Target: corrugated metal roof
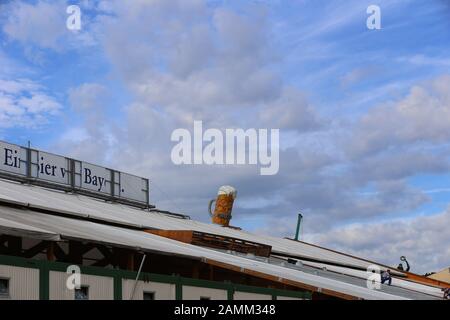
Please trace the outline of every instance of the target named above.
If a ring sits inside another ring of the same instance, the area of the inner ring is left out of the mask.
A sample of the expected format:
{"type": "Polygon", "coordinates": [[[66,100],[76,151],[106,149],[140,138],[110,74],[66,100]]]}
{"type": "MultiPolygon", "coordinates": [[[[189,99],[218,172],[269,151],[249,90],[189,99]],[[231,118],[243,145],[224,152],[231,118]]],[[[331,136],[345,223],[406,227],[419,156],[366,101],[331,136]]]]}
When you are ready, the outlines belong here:
{"type": "MultiPolygon", "coordinates": [[[[438,288],[420,284],[398,278],[392,278],[392,287],[396,287],[423,293],[434,296],[440,298],[442,297],[442,291],[438,288]]],[[[346,275],[362,279],[366,282],[367,276],[367,272],[348,268],[318,263],[307,261],[302,261],[303,265],[314,267],[314,268],[325,269],[329,271],[346,275]]]]}
{"type": "Polygon", "coordinates": [[[36,239],[58,241],[60,239],[59,235],[44,229],[30,226],[29,224],[25,224],[5,219],[0,216],[0,234],[5,234],[13,236],[21,236],[28,235],[28,236],[36,239]]]}
{"type": "MultiPolygon", "coordinates": [[[[18,209],[7,207],[0,207],[0,214],[3,220],[29,227],[29,229],[44,228],[67,239],[81,239],[118,246],[128,247],[133,249],[171,254],[198,259],[208,259],[237,267],[251,270],[316,287],[346,294],[364,299],[409,299],[414,297],[408,297],[408,292],[396,295],[366,288],[363,282],[357,283],[348,277],[347,281],[352,281],[352,284],[337,278],[330,272],[322,271],[316,274],[299,269],[288,268],[284,266],[245,257],[196,246],[161,237],[141,231],[122,228],[81,220],[50,215],[25,209],[18,209]]],[[[424,294],[421,298],[427,298],[424,294]]]]}
{"type": "MultiPolygon", "coordinates": [[[[354,284],[363,287],[367,287],[367,272],[346,268],[338,267],[321,264],[309,265],[309,262],[301,261],[301,267],[293,266],[293,268],[298,268],[303,271],[324,277],[333,279],[348,283],[354,284]]],[[[407,297],[413,299],[430,299],[441,298],[442,294],[439,289],[421,285],[415,286],[417,284],[397,278],[393,278],[392,285],[381,284],[381,289],[383,292],[399,296],[407,297]],[[407,282],[410,286],[403,284],[407,282]],[[418,290],[427,288],[429,290],[420,290],[418,290]],[[431,292],[430,289],[436,291],[431,292]]],[[[292,266],[291,264],[285,263],[284,266],[292,266]]],[[[381,282],[378,279],[377,282],[381,282]]]]}
{"type": "Polygon", "coordinates": [[[32,208],[40,208],[73,215],[126,225],[139,228],[175,230],[192,230],[232,237],[265,244],[272,246],[272,251],[286,254],[312,258],[324,262],[337,263],[366,269],[372,263],[367,261],[338,253],[301,242],[255,234],[242,230],[237,230],[192,220],[187,220],[156,212],[151,212],[119,204],[107,203],[102,200],[95,199],[80,195],[70,194],[59,191],[45,189],[41,187],[26,185],[8,181],[0,180],[0,199],[21,203],[32,208]]]}
{"type": "MultiPolygon", "coordinates": [[[[2,207],[0,216],[6,227],[21,226],[22,230],[27,226],[34,229],[54,236],[55,234],[77,239],[88,239],[94,241],[161,252],[171,252],[175,254],[214,259],[242,267],[254,266],[256,270],[270,274],[279,274],[282,278],[287,274],[303,283],[335,290],[366,299],[414,298],[421,294],[415,291],[431,293],[418,285],[412,288],[404,287],[405,292],[392,294],[366,289],[365,280],[351,272],[356,271],[346,268],[321,271],[326,273],[319,277],[313,274],[311,279],[303,272],[300,277],[297,270],[292,271],[287,268],[233,256],[208,249],[192,246],[139,231],[106,225],[101,221],[139,228],[177,230],[192,230],[248,240],[272,246],[272,252],[314,259],[323,262],[366,268],[371,262],[342,254],[302,242],[252,234],[248,232],[176,217],[156,212],[150,212],[119,204],[114,204],[87,197],[8,181],[0,180],[0,201],[21,204],[31,209],[45,209],[57,213],[63,213],[69,216],[96,219],[98,223],[49,215],[33,211],[23,210],[11,211],[14,209],[2,207]],[[410,292],[406,289],[416,290],[410,292]]],[[[421,299],[430,298],[426,295],[422,295],[421,299]]],[[[316,271],[323,266],[314,266],[316,271]]]]}

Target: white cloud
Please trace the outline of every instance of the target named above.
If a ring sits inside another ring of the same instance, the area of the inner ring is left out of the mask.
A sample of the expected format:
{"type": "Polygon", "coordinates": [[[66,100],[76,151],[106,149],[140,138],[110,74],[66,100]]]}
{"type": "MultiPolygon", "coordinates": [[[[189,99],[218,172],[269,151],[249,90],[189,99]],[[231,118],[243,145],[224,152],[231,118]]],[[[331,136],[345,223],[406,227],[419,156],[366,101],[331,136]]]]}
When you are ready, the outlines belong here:
{"type": "Polygon", "coordinates": [[[55,116],[62,107],[58,101],[53,97],[47,94],[42,86],[28,79],[10,80],[0,79],[0,128],[24,127],[31,128],[39,127],[46,123],[50,117],[55,116]]]}
{"type": "Polygon", "coordinates": [[[18,105],[25,109],[26,112],[30,114],[41,114],[45,113],[49,115],[55,115],[60,108],[60,104],[52,99],[48,95],[41,93],[36,93],[31,95],[31,97],[22,97],[18,99],[18,105]]]}
{"type": "Polygon", "coordinates": [[[314,131],[323,128],[325,121],[315,112],[313,107],[309,105],[305,96],[297,89],[288,87],[290,88],[284,88],[279,97],[275,100],[265,105],[259,113],[261,125],[268,127],[282,128],[288,130],[296,130],[300,132],[314,131]]]}
{"type": "MultiPolygon", "coordinates": [[[[95,83],[86,83],[70,90],[69,99],[73,110],[84,119],[84,126],[66,132],[58,146],[63,153],[98,163],[104,163],[122,170],[151,177],[151,200],[160,207],[190,214],[196,218],[207,220],[206,206],[221,184],[231,184],[238,188],[235,217],[245,219],[261,217],[262,230],[281,236],[290,234],[298,209],[305,213],[305,231],[326,234],[334,225],[355,222],[365,223],[379,219],[394,218],[418,208],[429,199],[422,191],[410,186],[406,180],[417,172],[439,172],[448,168],[446,161],[439,161],[439,153],[429,157],[421,150],[408,150],[411,145],[424,140],[437,147],[444,139],[436,139],[435,130],[447,133],[444,124],[447,81],[437,80],[431,88],[413,89],[410,96],[390,104],[392,108],[375,107],[353,127],[335,120],[326,122],[309,102],[302,91],[285,83],[282,75],[275,66],[277,51],[270,39],[270,21],[261,12],[235,12],[228,9],[207,6],[201,1],[156,1],[106,2],[98,6],[105,15],[97,17],[94,29],[99,40],[99,48],[110,64],[109,75],[122,82],[130,102],[123,109],[123,113],[111,115],[108,109],[108,97],[114,98],[122,95],[95,83]],[[281,129],[282,145],[289,137],[289,147],[282,146],[280,173],[272,177],[261,177],[253,167],[197,166],[174,166],[170,159],[170,132],[181,126],[190,128],[193,119],[202,120],[208,127],[276,127],[281,129]],[[387,144],[394,146],[388,155],[381,153],[372,159],[355,158],[359,155],[382,150],[387,144]],[[437,128],[428,128],[420,121],[436,121],[437,128]],[[362,194],[360,190],[366,187],[373,188],[372,194],[362,194]],[[439,112],[439,117],[433,118],[433,112],[439,112]]],[[[346,26],[347,20],[331,22],[320,32],[328,33],[333,26],[346,26]]],[[[348,74],[348,81],[360,80],[361,74],[348,74]]],[[[390,251],[389,258],[398,253],[390,251]]],[[[352,14],[345,17],[350,22],[352,14]]]]}
{"type": "Polygon", "coordinates": [[[416,54],[418,55],[407,56],[401,57],[397,59],[399,62],[404,62],[419,66],[433,66],[446,68],[450,67],[450,60],[446,57],[434,57],[428,56],[421,54],[416,54]]]}
{"type": "Polygon", "coordinates": [[[19,72],[23,73],[27,70],[20,65],[20,64],[10,57],[1,49],[0,50],[0,77],[7,77],[16,76],[19,72]]]}
{"type": "Polygon", "coordinates": [[[358,156],[376,153],[390,148],[399,147],[410,144],[427,142],[432,143],[446,143],[450,138],[450,128],[449,124],[450,114],[450,75],[444,75],[424,85],[412,87],[409,94],[404,99],[377,107],[371,110],[361,118],[351,140],[349,152],[352,156],[358,156]]]}
{"type": "Polygon", "coordinates": [[[419,273],[433,272],[450,265],[450,234],[447,229],[450,222],[450,208],[439,214],[406,219],[397,219],[378,223],[358,224],[350,225],[327,232],[307,235],[309,241],[372,260],[382,262],[395,267],[400,262],[399,257],[405,254],[412,266],[411,271],[419,273]]]}
{"type": "MultiPolygon", "coordinates": [[[[275,51],[270,42],[268,21],[262,12],[238,13],[222,8],[208,8],[200,1],[175,1],[170,3],[163,1],[125,3],[120,2],[108,2],[108,14],[98,18],[97,33],[114,73],[118,75],[132,95],[133,101],[127,107],[120,128],[96,130],[93,123],[109,123],[106,112],[98,114],[97,107],[92,109],[96,121],[86,117],[86,127],[90,137],[78,150],[89,156],[96,147],[111,153],[127,152],[127,168],[131,162],[135,171],[151,176],[155,182],[170,188],[184,201],[190,201],[191,213],[202,211],[201,196],[213,191],[224,179],[251,190],[247,196],[251,199],[271,192],[276,187],[283,194],[280,209],[284,215],[292,214],[298,204],[316,214],[316,222],[323,222],[324,229],[331,226],[335,217],[344,222],[356,218],[364,220],[398,211],[415,209],[428,199],[419,191],[409,187],[402,179],[412,174],[415,170],[405,170],[393,179],[388,171],[380,171],[374,176],[369,163],[352,176],[349,172],[356,164],[329,150],[325,150],[324,146],[337,144],[336,128],[331,126],[329,134],[313,138],[318,149],[310,152],[311,142],[305,132],[316,129],[324,123],[300,91],[281,82],[282,76],[273,69],[275,51]],[[281,173],[267,184],[257,182],[252,170],[210,167],[192,168],[175,168],[170,161],[170,132],[180,126],[191,127],[193,119],[202,119],[209,126],[225,127],[230,125],[243,127],[272,126],[301,133],[292,149],[283,151],[281,173]],[[373,198],[355,197],[355,192],[375,180],[377,194],[373,198]],[[169,186],[167,182],[175,171],[184,176],[178,179],[180,187],[169,186]],[[216,170],[215,178],[198,185],[198,178],[216,170]],[[117,142],[117,146],[102,142],[110,133],[117,142]],[[195,205],[187,197],[187,190],[200,198],[195,205]],[[186,186],[194,184],[198,187],[180,190],[182,184],[186,186]],[[390,196],[393,187],[398,197],[390,196]]],[[[84,116],[91,107],[81,109],[96,91],[92,85],[82,86],[71,93],[78,92],[78,103],[71,102],[74,108],[84,116]]],[[[401,161],[386,156],[375,164],[380,167],[401,166],[401,161]]],[[[435,162],[424,158],[419,165],[426,171],[432,170],[435,162]]],[[[100,105],[100,100],[86,105],[100,105]]],[[[118,166],[125,165],[119,161],[118,166]]]]}
{"type": "Polygon", "coordinates": [[[345,73],[340,79],[341,84],[344,88],[360,82],[372,76],[380,71],[378,68],[372,65],[356,68],[350,71],[345,73]]]}
{"type": "Polygon", "coordinates": [[[61,143],[75,143],[80,144],[88,140],[89,139],[89,135],[85,129],[84,127],[73,127],[64,132],[60,139],[61,143]]]}
{"type": "Polygon", "coordinates": [[[85,115],[100,114],[104,112],[107,108],[108,96],[108,92],[107,88],[102,85],[95,83],[85,83],[77,87],[69,90],[69,100],[74,110],[85,115]]]}
{"type": "Polygon", "coordinates": [[[43,66],[49,63],[47,53],[50,50],[60,54],[73,50],[81,53],[85,49],[92,49],[97,43],[96,34],[90,16],[83,11],[86,10],[97,10],[92,1],[84,1],[79,4],[81,7],[81,30],[68,30],[66,23],[69,15],[66,11],[69,4],[66,0],[59,0],[55,1],[45,0],[39,0],[32,3],[24,1],[15,1],[2,4],[2,11],[0,17],[3,33],[6,35],[5,40],[18,42],[23,48],[23,53],[27,60],[36,65],[43,66]]]}
{"type": "Polygon", "coordinates": [[[174,1],[170,3],[162,1],[134,2],[125,6],[120,2],[112,2],[109,7],[114,13],[99,18],[97,28],[101,40],[114,69],[122,78],[137,100],[151,108],[158,106],[161,111],[183,124],[189,124],[195,119],[200,119],[213,125],[224,125],[250,127],[261,125],[270,126],[269,115],[262,118],[254,117],[249,121],[240,113],[247,112],[263,114],[276,106],[279,111],[276,116],[281,118],[270,125],[278,127],[285,125],[300,131],[306,131],[318,128],[318,119],[313,108],[305,104],[298,89],[288,88],[281,80],[282,76],[272,68],[276,54],[269,37],[267,16],[257,6],[251,11],[239,13],[223,8],[209,8],[201,1],[174,1]]]}
{"type": "Polygon", "coordinates": [[[66,31],[66,8],[65,1],[50,2],[40,0],[35,5],[23,2],[12,3],[8,7],[4,6],[4,9],[8,11],[8,18],[3,27],[3,32],[11,38],[27,45],[32,44],[45,48],[58,49],[58,40],[63,36],[66,31]]]}
{"type": "Polygon", "coordinates": [[[69,152],[71,156],[97,163],[102,163],[111,161],[111,153],[116,150],[113,146],[117,145],[117,140],[120,136],[121,130],[114,127],[113,120],[109,118],[112,113],[109,107],[111,102],[110,91],[103,85],[96,83],[85,83],[77,87],[71,88],[68,93],[68,100],[73,111],[82,118],[82,125],[75,127],[71,127],[63,133],[59,140],[54,147],[64,153],[69,152]],[[116,130],[115,134],[112,132],[116,130]]]}

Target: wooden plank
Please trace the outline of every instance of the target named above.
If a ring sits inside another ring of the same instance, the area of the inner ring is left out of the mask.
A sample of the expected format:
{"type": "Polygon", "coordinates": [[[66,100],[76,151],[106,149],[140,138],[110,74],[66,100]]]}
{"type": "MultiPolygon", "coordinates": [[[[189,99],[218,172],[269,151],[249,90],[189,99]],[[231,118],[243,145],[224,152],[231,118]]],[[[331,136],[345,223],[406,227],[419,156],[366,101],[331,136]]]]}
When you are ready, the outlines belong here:
{"type": "Polygon", "coordinates": [[[450,285],[450,283],[434,279],[408,272],[405,272],[407,276],[406,280],[410,280],[410,281],[423,284],[430,285],[442,288],[448,288],[450,285]]]}
{"type": "Polygon", "coordinates": [[[269,257],[271,250],[271,246],[259,243],[248,241],[241,239],[229,237],[213,234],[189,230],[144,230],[146,232],[186,243],[194,245],[219,249],[228,250],[244,253],[251,253],[260,256],[269,257]]]}

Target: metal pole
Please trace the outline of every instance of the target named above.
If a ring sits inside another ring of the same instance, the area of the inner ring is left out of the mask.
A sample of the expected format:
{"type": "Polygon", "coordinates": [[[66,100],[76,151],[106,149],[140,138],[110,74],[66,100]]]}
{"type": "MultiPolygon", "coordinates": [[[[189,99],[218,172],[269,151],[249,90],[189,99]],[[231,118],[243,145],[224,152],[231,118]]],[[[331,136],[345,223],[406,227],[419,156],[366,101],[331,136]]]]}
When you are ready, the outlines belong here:
{"type": "Polygon", "coordinates": [[[137,285],[138,281],[143,265],[146,258],[146,254],[144,254],[142,260],[136,277],[135,282],[132,293],[130,299],[130,300],[134,300],[133,299],[137,285]]]}
{"type": "Polygon", "coordinates": [[[32,168],[32,157],[31,142],[32,141],[28,140],[28,148],[26,148],[26,172],[27,178],[31,180],[32,168]]]}
{"type": "Polygon", "coordinates": [[[297,241],[299,240],[300,230],[301,222],[303,217],[301,213],[299,213],[298,216],[297,226],[296,231],[295,240],[297,241]]]}

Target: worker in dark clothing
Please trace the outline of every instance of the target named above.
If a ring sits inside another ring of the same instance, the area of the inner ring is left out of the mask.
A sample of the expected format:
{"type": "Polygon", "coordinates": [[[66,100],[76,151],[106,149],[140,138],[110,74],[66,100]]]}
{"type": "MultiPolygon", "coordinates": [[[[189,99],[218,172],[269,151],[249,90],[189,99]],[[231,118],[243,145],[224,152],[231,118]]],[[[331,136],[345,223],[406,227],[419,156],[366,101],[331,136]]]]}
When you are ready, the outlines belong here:
{"type": "Polygon", "coordinates": [[[390,273],[390,270],[389,269],[385,271],[381,274],[381,282],[383,285],[386,281],[389,286],[390,286],[392,282],[392,277],[390,273]]]}
{"type": "Polygon", "coordinates": [[[405,262],[406,264],[406,269],[404,268],[402,263],[399,264],[397,268],[399,270],[408,272],[410,270],[410,266],[405,256],[402,256],[400,259],[400,260],[405,262]]]}
{"type": "Polygon", "coordinates": [[[444,293],[443,297],[445,300],[449,300],[450,298],[450,288],[443,288],[442,290],[444,293]]]}

